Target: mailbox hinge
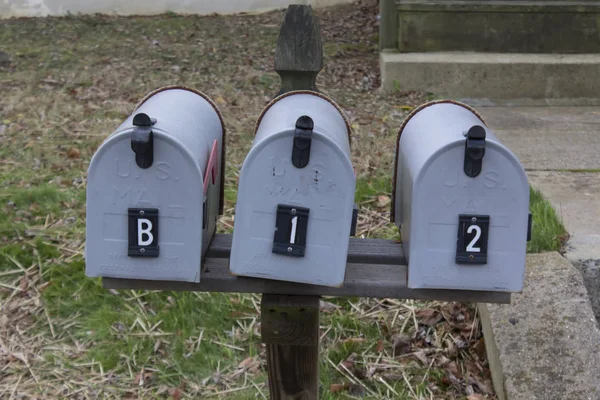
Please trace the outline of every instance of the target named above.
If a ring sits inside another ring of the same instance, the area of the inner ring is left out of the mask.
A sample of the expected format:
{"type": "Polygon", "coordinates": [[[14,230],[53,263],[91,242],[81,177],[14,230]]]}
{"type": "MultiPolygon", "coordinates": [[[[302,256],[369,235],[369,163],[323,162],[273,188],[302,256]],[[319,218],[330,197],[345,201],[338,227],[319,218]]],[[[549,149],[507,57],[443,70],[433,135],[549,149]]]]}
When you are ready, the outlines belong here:
{"type": "Polygon", "coordinates": [[[295,167],[299,168],[303,168],[307,166],[309,162],[314,122],[309,116],[301,116],[296,122],[294,135],[292,157],[292,162],[295,167]]]}
{"type": "Polygon", "coordinates": [[[156,123],[156,119],[151,118],[146,114],[140,113],[135,115],[132,122],[135,127],[131,137],[131,147],[136,155],[135,157],[136,163],[141,169],[146,169],[153,165],[153,133],[151,127],[156,123]]]}
{"type": "Polygon", "coordinates": [[[466,175],[472,178],[477,177],[481,172],[483,158],[485,154],[485,145],[486,131],[482,126],[476,125],[469,129],[466,135],[464,162],[464,171],[466,175]]]}

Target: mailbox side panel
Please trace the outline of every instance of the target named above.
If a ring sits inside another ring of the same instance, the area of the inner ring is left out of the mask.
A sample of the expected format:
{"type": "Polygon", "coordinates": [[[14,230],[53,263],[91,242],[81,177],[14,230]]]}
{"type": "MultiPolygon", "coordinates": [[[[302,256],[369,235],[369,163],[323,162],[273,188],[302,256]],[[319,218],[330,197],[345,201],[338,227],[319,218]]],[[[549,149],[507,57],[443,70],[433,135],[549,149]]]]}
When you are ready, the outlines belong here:
{"type": "Polygon", "coordinates": [[[131,130],[126,130],[110,137],[101,147],[92,160],[88,174],[86,238],[86,275],[93,277],[101,276],[119,278],[199,282],[200,270],[202,234],[202,172],[189,151],[185,150],[179,141],[157,129],[153,129],[154,139],[154,162],[152,168],[142,169],[137,166],[130,145],[131,130]],[[158,257],[132,257],[128,255],[128,212],[129,208],[158,210],[158,243],[160,253],[158,257]]]}
{"type": "Polygon", "coordinates": [[[313,134],[309,165],[300,169],[293,166],[290,155],[293,144],[293,131],[285,131],[260,140],[251,150],[243,165],[238,192],[230,266],[231,272],[236,275],[248,276],[329,286],[339,286],[343,284],[345,271],[355,191],[355,177],[350,161],[344,152],[327,137],[317,132],[313,134]],[[309,212],[306,236],[306,248],[304,257],[295,257],[273,253],[273,247],[278,205],[286,205],[307,208],[309,212]]]}
{"type": "Polygon", "coordinates": [[[492,139],[486,142],[486,150],[481,174],[473,179],[463,173],[464,141],[459,141],[439,150],[423,168],[415,182],[414,191],[413,218],[410,232],[411,240],[411,253],[409,261],[409,288],[443,288],[448,289],[504,291],[517,292],[522,290],[525,267],[529,204],[529,188],[525,172],[516,157],[502,145],[492,139]],[[456,262],[459,215],[489,217],[489,230],[487,234],[487,262],[483,264],[460,264],[456,262]]]}

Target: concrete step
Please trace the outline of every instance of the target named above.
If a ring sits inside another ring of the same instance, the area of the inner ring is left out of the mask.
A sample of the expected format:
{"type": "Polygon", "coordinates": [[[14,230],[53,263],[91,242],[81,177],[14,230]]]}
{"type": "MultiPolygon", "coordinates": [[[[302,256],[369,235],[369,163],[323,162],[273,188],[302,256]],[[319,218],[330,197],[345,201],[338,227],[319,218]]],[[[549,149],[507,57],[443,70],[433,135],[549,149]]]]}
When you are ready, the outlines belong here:
{"type": "Polygon", "coordinates": [[[598,25],[600,18],[600,1],[585,1],[507,0],[399,0],[396,5],[398,16],[398,49],[403,52],[458,51],[529,53],[600,53],[600,29],[598,25]]]}
{"type": "Polygon", "coordinates": [[[474,105],[600,105],[600,54],[531,54],[452,52],[412,53],[385,52],[381,53],[380,64],[383,90],[420,91],[430,92],[439,97],[449,97],[466,101],[474,105]]]}
{"type": "Polygon", "coordinates": [[[511,305],[479,305],[486,347],[495,389],[499,400],[533,400],[600,399],[600,335],[580,272],[556,252],[528,256],[525,285],[522,293],[513,295],[511,305]]]}

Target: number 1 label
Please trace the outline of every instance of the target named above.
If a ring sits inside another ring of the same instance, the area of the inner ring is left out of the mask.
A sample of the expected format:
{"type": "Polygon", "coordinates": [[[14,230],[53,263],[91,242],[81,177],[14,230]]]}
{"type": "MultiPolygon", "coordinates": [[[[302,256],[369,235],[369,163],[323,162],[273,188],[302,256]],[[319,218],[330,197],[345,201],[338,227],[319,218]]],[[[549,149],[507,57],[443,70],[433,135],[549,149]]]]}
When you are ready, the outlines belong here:
{"type": "Polygon", "coordinates": [[[291,224],[290,243],[291,244],[295,244],[296,237],[297,225],[298,217],[296,216],[295,215],[292,219],[291,224]]]}
{"type": "Polygon", "coordinates": [[[308,220],[309,218],[309,209],[296,206],[278,204],[277,208],[272,253],[295,257],[304,257],[306,248],[308,220]]]}

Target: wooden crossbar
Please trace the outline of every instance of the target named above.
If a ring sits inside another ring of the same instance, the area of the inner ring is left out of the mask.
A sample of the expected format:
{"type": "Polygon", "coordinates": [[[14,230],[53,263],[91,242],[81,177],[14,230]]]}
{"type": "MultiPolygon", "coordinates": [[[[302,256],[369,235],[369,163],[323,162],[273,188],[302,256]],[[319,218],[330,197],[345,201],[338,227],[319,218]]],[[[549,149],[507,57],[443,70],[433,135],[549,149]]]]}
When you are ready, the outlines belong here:
{"type": "Polygon", "coordinates": [[[407,266],[401,244],[394,241],[378,239],[350,239],[347,270],[343,287],[331,287],[263,279],[232,276],[229,272],[229,255],[231,247],[231,235],[216,235],[208,251],[200,283],[195,283],[168,281],[155,281],[131,279],[103,278],[103,287],[110,289],[160,290],[251,293],[298,295],[389,298],[492,303],[510,303],[510,294],[501,292],[434,289],[412,289],[407,287],[407,266]]]}

